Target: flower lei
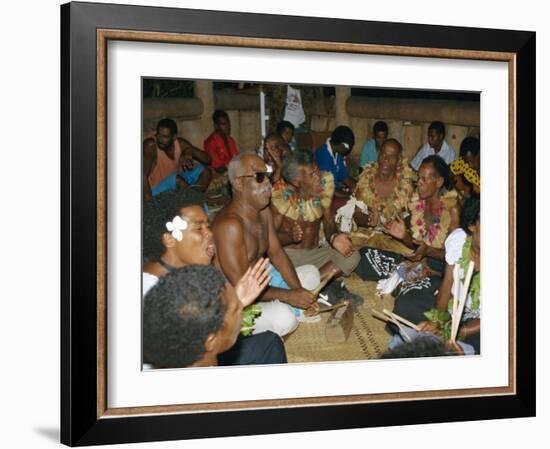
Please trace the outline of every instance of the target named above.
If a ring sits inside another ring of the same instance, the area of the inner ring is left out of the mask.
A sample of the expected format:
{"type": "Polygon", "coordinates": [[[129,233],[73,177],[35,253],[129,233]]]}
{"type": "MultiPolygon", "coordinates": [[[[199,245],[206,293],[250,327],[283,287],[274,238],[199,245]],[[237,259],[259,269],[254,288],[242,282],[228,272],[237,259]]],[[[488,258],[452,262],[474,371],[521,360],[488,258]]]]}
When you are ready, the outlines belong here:
{"type": "Polygon", "coordinates": [[[361,174],[356,187],[354,194],[357,199],[364,202],[368,207],[379,211],[381,224],[388,222],[404,211],[407,211],[408,204],[413,190],[412,180],[414,173],[404,158],[397,170],[397,176],[398,182],[396,187],[390,196],[382,200],[378,197],[375,182],[375,176],[378,171],[378,163],[376,162],[367,165],[361,174]]]}
{"type": "Polygon", "coordinates": [[[418,193],[413,194],[409,208],[411,212],[411,234],[414,239],[422,241],[435,248],[443,248],[445,240],[448,234],[451,221],[450,209],[456,204],[457,193],[453,190],[446,192],[440,199],[440,201],[433,213],[431,223],[427,223],[424,216],[426,207],[426,201],[419,198],[418,193]]]}
{"type": "Polygon", "coordinates": [[[334,191],[334,179],[332,174],[328,172],[322,172],[321,177],[322,192],[320,196],[306,199],[299,196],[294,188],[281,179],[273,186],[272,197],[272,204],[280,214],[294,221],[298,221],[301,217],[305,221],[310,222],[314,222],[320,219],[323,215],[323,211],[331,207],[334,191]]]}

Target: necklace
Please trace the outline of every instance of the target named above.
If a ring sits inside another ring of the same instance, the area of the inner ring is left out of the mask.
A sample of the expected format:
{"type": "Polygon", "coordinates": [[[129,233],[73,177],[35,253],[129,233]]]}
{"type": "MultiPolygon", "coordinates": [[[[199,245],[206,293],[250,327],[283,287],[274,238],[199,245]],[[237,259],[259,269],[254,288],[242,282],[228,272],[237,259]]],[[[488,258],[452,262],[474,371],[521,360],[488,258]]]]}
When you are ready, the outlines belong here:
{"type": "Polygon", "coordinates": [[[361,174],[354,194],[356,198],[364,202],[370,208],[378,210],[381,216],[381,224],[390,221],[398,215],[402,215],[407,210],[411,195],[413,191],[412,180],[413,172],[408,166],[405,159],[396,171],[397,183],[392,193],[384,199],[379,198],[375,183],[375,177],[378,170],[378,163],[376,162],[368,165],[361,174]]]}
{"type": "Polygon", "coordinates": [[[433,246],[433,242],[438,236],[439,232],[441,229],[441,217],[444,207],[442,202],[440,199],[434,210],[430,220],[426,220],[425,215],[427,204],[425,200],[419,200],[416,205],[412,214],[412,223],[413,233],[421,237],[420,240],[428,240],[428,243],[433,246]]]}
{"type": "Polygon", "coordinates": [[[448,234],[451,221],[450,209],[456,204],[456,191],[452,190],[447,192],[440,198],[439,202],[433,211],[433,216],[428,224],[425,218],[425,212],[427,205],[425,200],[420,199],[417,193],[413,195],[410,208],[411,214],[411,232],[414,239],[423,241],[427,244],[435,248],[443,248],[445,240],[448,234]]]}
{"type": "Polygon", "coordinates": [[[159,258],[158,263],[169,272],[171,272],[176,269],[178,268],[174,266],[169,264],[161,259],[160,260],[159,258]]]}
{"type": "Polygon", "coordinates": [[[271,203],[277,209],[278,213],[294,221],[300,220],[310,222],[314,222],[320,219],[323,215],[324,210],[330,208],[334,191],[334,179],[332,174],[328,172],[321,172],[321,179],[322,191],[319,196],[307,198],[299,197],[293,187],[287,184],[282,179],[273,186],[271,203]]]}

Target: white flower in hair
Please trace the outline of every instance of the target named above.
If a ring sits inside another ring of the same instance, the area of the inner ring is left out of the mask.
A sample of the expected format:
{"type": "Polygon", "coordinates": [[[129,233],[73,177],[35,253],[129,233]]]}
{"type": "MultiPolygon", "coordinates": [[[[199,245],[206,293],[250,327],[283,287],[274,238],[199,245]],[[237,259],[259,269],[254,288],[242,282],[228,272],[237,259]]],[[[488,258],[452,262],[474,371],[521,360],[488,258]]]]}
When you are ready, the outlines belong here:
{"type": "Polygon", "coordinates": [[[179,216],[175,216],[171,222],[167,222],[166,225],[167,230],[171,232],[172,237],[178,241],[180,241],[183,239],[183,235],[181,231],[188,228],[188,222],[179,216]]]}

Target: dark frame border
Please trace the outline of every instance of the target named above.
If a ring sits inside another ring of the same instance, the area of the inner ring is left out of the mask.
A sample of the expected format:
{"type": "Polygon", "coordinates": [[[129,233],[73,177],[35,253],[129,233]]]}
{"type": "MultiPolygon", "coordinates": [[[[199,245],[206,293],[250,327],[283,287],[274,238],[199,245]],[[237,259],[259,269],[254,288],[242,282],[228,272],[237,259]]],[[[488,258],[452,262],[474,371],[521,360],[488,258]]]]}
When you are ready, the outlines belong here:
{"type": "Polygon", "coordinates": [[[535,137],[535,33],[530,32],[347,20],[85,3],[70,3],[61,7],[61,236],[61,442],[70,445],[84,445],[244,435],[278,433],[440,422],[535,416],[535,286],[535,137]],[[434,56],[449,51],[512,53],[515,57],[515,73],[511,73],[511,84],[515,84],[515,118],[515,127],[511,133],[517,148],[529,148],[529,157],[516,155],[515,164],[509,168],[515,175],[515,234],[523,237],[520,245],[515,239],[511,244],[515,251],[516,271],[515,296],[524,300],[516,302],[515,395],[416,400],[362,404],[330,405],[145,416],[105,417],[98,412],[98,361],[97,305],[98,195],[94,187],[97,183],[97,127],[98,123],[96,70],[98,29],[189,34],[352,44],[367,44],[387,47],[399,47],[395,54],[406,54],[407,49],[425,49],[425,56],[434,56]]]}

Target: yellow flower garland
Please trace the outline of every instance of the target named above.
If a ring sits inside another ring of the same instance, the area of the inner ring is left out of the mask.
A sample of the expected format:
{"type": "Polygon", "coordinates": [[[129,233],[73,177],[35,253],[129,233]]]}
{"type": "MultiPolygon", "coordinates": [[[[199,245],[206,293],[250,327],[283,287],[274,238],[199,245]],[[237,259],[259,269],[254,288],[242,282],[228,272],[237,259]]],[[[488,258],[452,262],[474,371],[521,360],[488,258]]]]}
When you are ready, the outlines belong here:
{"type": "Polygon", "coordinates": [[[468,182],[475,186],[479,188],[480,186],[480,178],[478,173],[472,168],[470,166],[464,159],[460,158],[452,162],[449,166],[451,171],[454,175],[458,175],[462,174],[468,182]]]}
{"type": "Polygon", "coordinates": [[[401,216],[402,212],[407,210],[408,206],[413,190],[412,180],[414,175],[413,171],[409,166],[406,159],[403,159],[397,171],[398,183],[394,191],[388,198],[381,200],[377,197],[374,180],[378,169],[378,163],[374,162],[366,166],[359,178],[354,195],[357,199],[362,201],[367,205],[369,209],[378,209],[380,216],[380,220],[382,224],[389,222],[397,216],[401,216]]]}
{"type": "Polygon", "coordinates": [[[306,199],[299,197],[293,187],[289,185],[282,179],[273,185],[272,197],[271,201],[278,213],[294,221],[298,221],[301,217],[303,221],[314,222],[320,219],[323,215],[323,211],[330,208],[334,193],[334,180],[333,175],[329,172],[322,172],[321,177],[322,191],[319,197],[310,198],[306,199]]]}

